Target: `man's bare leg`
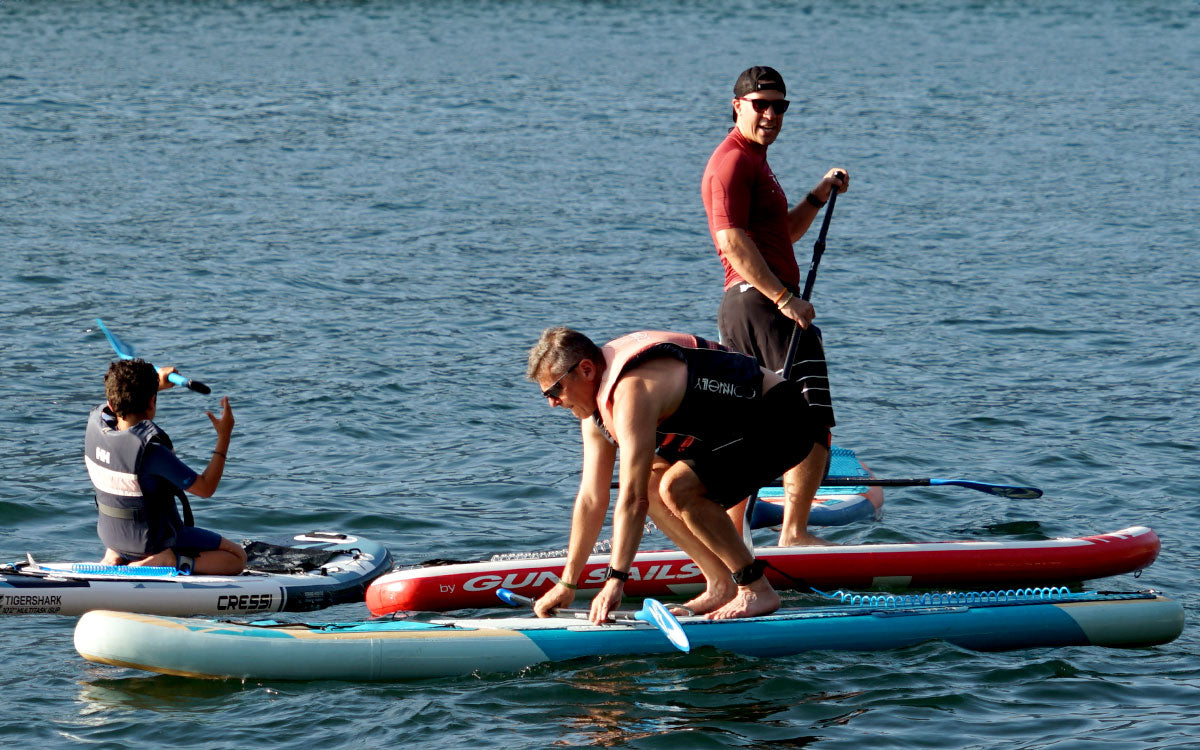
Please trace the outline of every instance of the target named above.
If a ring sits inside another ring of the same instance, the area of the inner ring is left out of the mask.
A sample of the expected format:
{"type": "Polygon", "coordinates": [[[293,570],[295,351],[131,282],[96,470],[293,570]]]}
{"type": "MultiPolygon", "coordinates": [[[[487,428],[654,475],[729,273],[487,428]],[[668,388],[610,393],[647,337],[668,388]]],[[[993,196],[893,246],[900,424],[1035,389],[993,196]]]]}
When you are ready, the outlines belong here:
{"type": "Polygon", "coordinates": [[[814,535],[808,531],[808,521],[814,497],[824,476],[829,454],[828,447],[819,444],[813,446],[808,455],[801,463],[786,472],[783,477],[785,492],[784,517],[778,546],[828,545],[828,541],[814,535]]]}
{"type": "Polygon", "coordinates": [[[664,502],[658,488],[666,465],[656,466],[650,481],[650,500],[648,512],[655,524],[699,566],[706,582],[705,591],[674,610],[673,614],[704,614],[730,601],[736,595],[736,586],[732,580],[732,574],[720,558],[691,532],[684,521],[664,502]]]}
{"type": "Polygon", "coordinates": [[[754,545],[750,525],[750,519],[746,517],[747,509],[749,502],[748,497],[726,511],[735,527],[741,535],[744,542],[749,550],[753,551],[754,545]]]}
{"type": "MultiPolygon", "coordinates": [[[[686,463],[677,463],[666,472],[660,487],[665,504],[675,512],[695,537],[722,561],[728,571],[739,571],[754,562],[754,556],[747,548],[724,510],[706,497],[704,485],[686,463]]],[[[719,611],[722,619],[760,615],[775,611],[780,605],[780,599],[765,577],[748,586],[736,587],[735,592],[727,598],[722,594],[719,606],[704,608],[712,619],[719,611]]],[[[717,601],[715,597],[705,604],[717,601]]]]}

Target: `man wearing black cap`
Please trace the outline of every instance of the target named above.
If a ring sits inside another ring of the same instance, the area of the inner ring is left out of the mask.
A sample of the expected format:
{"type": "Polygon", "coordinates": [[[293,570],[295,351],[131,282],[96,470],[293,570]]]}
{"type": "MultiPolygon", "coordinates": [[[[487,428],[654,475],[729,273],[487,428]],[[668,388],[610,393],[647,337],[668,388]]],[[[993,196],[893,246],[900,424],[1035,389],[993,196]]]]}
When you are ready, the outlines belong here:
{"type": "MultiPolygon", "coordinates": [[[[789,104],[782,76],[773,68],[758,65],[742,72],[735,83],[732,104],[734,126],[709,159],[702,181],[702,195],[712,236],[725,271],[725,291],[717,318],[723,344],[756,357],[763,367],[782,372],[794,326],[804,327],[791,378],[801,382],[811,407],[821,413],[823,422],[830,428],[835,424],[820,333],[811,323],[816,313],[810,303],[800,298],[800,270],[791,244],[803,236],[834,189],[844,193],[850,180],[846,168],[830,169],[816,186],[790,211],[785,194],[767,163],[766,149],[778,137],[789,104]]],[[[808,514],[828,459],[828,440],[813,449],[803,463],[784,474],[785,514],[779,542],[780,546],[825,543],[807,531],[808,514]]]]}

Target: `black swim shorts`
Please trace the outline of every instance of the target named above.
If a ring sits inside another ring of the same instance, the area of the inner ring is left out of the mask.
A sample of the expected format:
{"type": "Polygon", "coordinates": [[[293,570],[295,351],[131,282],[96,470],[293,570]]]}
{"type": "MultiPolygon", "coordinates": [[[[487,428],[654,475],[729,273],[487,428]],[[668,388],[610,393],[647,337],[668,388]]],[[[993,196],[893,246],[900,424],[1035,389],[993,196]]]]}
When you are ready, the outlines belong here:
{"type": "MultiPolygon", "coordinates": [[[[783,368],[795,323],[781,313],[771,301],[750,285],[738,283],[725,292],[718,313],[718,326],[722,344],[737,351],[754,356],[762,367],[781,373],[783,368]]],[[[799,342],[791,379],[801,384],[810,405],[816,408],[818,417],[829,429],[836,425],[829,384],[827,366],[819,327],[810,324],[803,332],[799,342]]]]}
{"type": "Polygon", "coordinates": [[[707,497],[725,508],[730,508],[752,493],[778,479],[784,472],[800,463],[808,454],[816,441],[828,446],[830,438],[829,431],[819,418],[819,412],[810,407],[797,383],[785,382],[774,386],[760,399],[748,406],[741,436],[688,459],[688,463],[706,488],[707,497]]]}

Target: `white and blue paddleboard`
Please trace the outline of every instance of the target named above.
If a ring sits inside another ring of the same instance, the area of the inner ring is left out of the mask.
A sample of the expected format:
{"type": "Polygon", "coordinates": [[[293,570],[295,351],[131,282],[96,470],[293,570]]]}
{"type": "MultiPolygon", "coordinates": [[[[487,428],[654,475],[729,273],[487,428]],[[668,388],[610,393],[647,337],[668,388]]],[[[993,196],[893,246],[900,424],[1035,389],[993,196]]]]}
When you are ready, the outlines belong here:
{"type": "MultiPolygon", "coordinates": [[[[811,506],[808,522],[808,526],[841,526],[861,520],[877,520],[881,515],[884,498],[882,487],[858,485],[854,486],[823,486],[819,488],[811,506]]],[[[758,492],[756,501],[750,513],[752,529],[780,526],[783,519],[784,492],[782,487],[764,487],[758,492]]],[[[874,476],[857,457],[853,450],[834,445],[830,450],[830,464],[827,474],[831,477],[847,478],[854,477],[870,478],[874,476]]]]}
{"type": "Polygon", "coordinates": [[[368,584],[393,566],[389,550],[372,541],[346,534],[320,531],[246,544],[249,556],[247,570],[236,576],[185,575],[172,568],[99,565],[85,562],[41,563],[31,560],[0,565],[0,614],[15,615],[42,614],[79,615],[94,608],[166,615],[203,614],[243,614],[314,610],[345,602],[362,601],[368,584]]]}
{"type": "MultiPolygon", "coordinates": [[[[599,626],[578,619],[511,617],[419,621],[386,619],[347,623],[309,624],[266,622],[246,623],[97,611],[82,616],[75,629],[76,650],[88,661],[188,677],[296,680],[396,680],[513,671],[538,663],[615,655],[676,653],[676,647],[656,625],[630,618],[599,626]]],[[[840,604],[784,610],[765,617],[713,621],[691,616],[678,620],[693,651],[706,646],[753,657],[780,657],[812,650],[866,651],[899,648],[938,638],[971,650],[991,651],[1064,646],[1145,647],[1176,639],[1183,628],[1182,606],[1153,592],[1121,594],[1072,593],[1062,588],[983,593],[851,598],[840,604]]]]}

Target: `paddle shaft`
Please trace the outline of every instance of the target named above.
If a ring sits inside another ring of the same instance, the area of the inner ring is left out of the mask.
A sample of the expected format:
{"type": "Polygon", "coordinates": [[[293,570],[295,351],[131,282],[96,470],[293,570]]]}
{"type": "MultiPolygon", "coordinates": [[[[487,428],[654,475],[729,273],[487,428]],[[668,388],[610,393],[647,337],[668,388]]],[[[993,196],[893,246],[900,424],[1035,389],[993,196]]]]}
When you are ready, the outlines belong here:
{"type": "MultiPolygon", "coordinates": [[[[101,319],[97,318],[95,320],[98,326],[107,339],[119,358],[127,360],[136,358],[136,350],[126,342],[110,331],[101,319]]],[[[210,394],[211,390],[205,383],[187,378],[176,372],[168,373],[168,380],[172,383],[205,395],[210,394]]]]}
{"type": "MultiPolygon", "coordinates": [[[[639,621],[647,623],[659,631],[678,649],[685,652],[690,651],[690,643],[679,622],[661,603],[654,599],[646,598],[642,609],[635,612],[615,611],[609,613],[607,620],[611,622],[630,621],[639,621]]],[[[533,608],[534,600],[501,587],[496,593],[501,600],[513,606],[524,606],[533,608]]],[[[553,611],[554,616],[581,619],[590,619],[590,611],[574,608],[558,608],[553,611]]]]}
{"type": "MultiPolygon", "coordinates": [[[[1034,487],[1027,487],[991,484],[972,480],[932,478],[901,478],[847,477],[826,477],[821,482],[822,487],[882,486],[893,487],[916,486],[959,486],[1012,499],[1035,499],[1043,495],[1042,490],[1034,487]]],[[[778,481],[773,485],[778,486],[778,481]]]]}
{"type": "MultiPolygon", "coordinates": [[[[825,249],[827,235],[838,191],[835,186],[831,192],[817,239],[814,244],[813,253],[801,297],[805,302],[810,300],[821,258],[825,249]]],[[[789,343],[788,350],[782,372],[783,379],[789,380],[800,338],[804,329],[797,323],[794,328],[789,343]]]]}
{"type": "MultiPolygon", "coordinates": [[[[497,596],[503,601],[513,606],[523,606],[532,609],[535,603],[534,599],[516,593],[506,588],[497,589],[497,596]]],[[[556,616],[583,619],[589,619],[591,610],[578,608],[556,608],[553,612],[556,616]]],[[[624,615],[626,619],[632,619],[635,612],[617,610],[610,613],[610,619],[615,619],[614,615],[624,615]]]]}
{"type": "MultiPolygon", "coordinates": [[[[917,478],[883,478],[852,476],[827,476],[821,482],[821,487],[846,487],[869,486],[894,487],[919,486],[958,486],[1012,499],[1035,499],[1043,496],[1043,490],[1033,487],[1002,485],[963,479],[917,478]]],[[[781,480],[775,480],[770,486],[781,486],[781,480]]],[[[619,483],[614,481],[610,487],[617,488],[619,483]]]]}
{"type": "MultiPolygon", "coordinates": [[[[838,192],[836,185],[831,191],[817,239],[814,244],[812,256],[801,296],[804,301],[809,301],[814,287],[819,265],[825,249],[827,235],[838,192]]],[[[799,342],[805,330],[797,322],[793,328],[781,374],[785,382],[790,380],[799,342]]],[[[757,492],[750,496],[745,509],[746,517],[750,518],[753,512],[754,505],[757,501],[757,492]]]]}
{"type": "MultiPolygon", "coordinates": [[[[966,480],[926,478],[910,479],[883,479],[852,477],[826,477],[820,485],[828,487],[843,486],[927,486],[954,485],[1014,499],[1033,499],[1042,496],[1042,491],[1036,488],[1004,486],[966,480]]],[[[838,192],[836,186],[831,192],[817,240],[814,244],[813,254],[801,297],[806,301],[810,299],[820,261],[825,249],[827,235],[838,192]]],[[[797,324],[793,330],[782,373],[784,379],[789,381],[803,329],[797,324]]]]}
{"type": "Polygon", "coordinates": [[[211,388],[202,382],[193,380],[185,377],[176,372],[168,374],[168,380],[174,384],[182,386],[199,393],[206,395],[211,393],[211,388]]]}

